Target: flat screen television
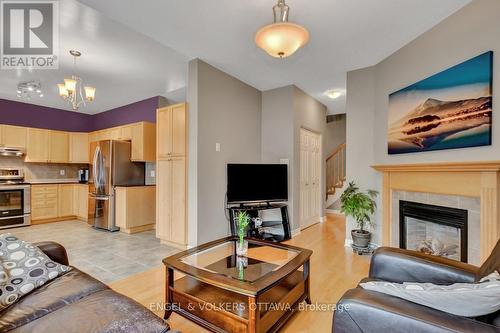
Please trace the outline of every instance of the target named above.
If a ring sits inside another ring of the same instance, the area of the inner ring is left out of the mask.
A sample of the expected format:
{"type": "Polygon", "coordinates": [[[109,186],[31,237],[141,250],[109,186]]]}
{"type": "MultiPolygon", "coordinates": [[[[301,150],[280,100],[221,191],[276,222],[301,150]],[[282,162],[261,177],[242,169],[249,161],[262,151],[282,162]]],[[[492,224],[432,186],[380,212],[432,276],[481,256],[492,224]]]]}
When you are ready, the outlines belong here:
{"type": "Polygon", "coordinates": [[[288,178],[287,165],[283,164],[227,164],[227,199],[228,203],[265,202],[288,201],[288,178]]]}

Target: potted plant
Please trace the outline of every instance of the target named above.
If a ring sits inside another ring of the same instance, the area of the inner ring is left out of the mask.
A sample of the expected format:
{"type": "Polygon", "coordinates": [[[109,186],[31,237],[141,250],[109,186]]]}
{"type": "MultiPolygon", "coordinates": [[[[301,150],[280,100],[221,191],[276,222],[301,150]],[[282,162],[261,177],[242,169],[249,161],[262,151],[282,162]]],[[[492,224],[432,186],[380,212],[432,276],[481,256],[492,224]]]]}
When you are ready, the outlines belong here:
{"type": "Polygon", "coordinates": [[[374,190],[368,190],[366,193],[362,192],[354,182],[350,182],[348,186],[340,198],[341,202],[341,212],[347,216],[351,216],[355,221],[358,228],[351,231],[351,234],[354,246],[362,248],[368,247],[371,237],[371,233],[364,228],[368,226],[372,225],[371,216],[375,211],[376,207],[375,199],[378,194],[378,192],[374,190]]]}
{"type": "Polygon", "coordinates": [[[246,230],[250,223],[251,219],[249,215],[245,212],[244,211],[240,211],[237,216],[238,239],[237,246],[236,250],[237,256],[241,256],[246,257],[248,249],[248,241],[244,239],[244,238],[246,234],[246,230]]]}

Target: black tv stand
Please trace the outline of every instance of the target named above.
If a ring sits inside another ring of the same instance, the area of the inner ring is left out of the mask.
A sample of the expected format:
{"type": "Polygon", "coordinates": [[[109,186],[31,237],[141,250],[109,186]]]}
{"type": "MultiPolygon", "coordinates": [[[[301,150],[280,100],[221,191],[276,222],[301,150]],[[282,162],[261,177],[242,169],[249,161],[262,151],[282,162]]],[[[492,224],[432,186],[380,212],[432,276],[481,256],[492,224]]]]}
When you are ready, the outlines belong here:
{"type": "Polygon", "coordinates": [[[257,228],[252,221],[250,228],[247,231],[247,236],[250,237],[272,241],[279,242],[291,239],[291,233],[288,215],[287,204],[283,203],[277,203],[264,202],[260,203],[248,203],[250,204],[240,203],[239,205],[229,206],[226,208],[229,210],[231,233],[233,236],[237,236],[237,213],[241,211],[247,212],[250,216],[252,218],[258,217],[261,210],[276,209],[280,209],[281,215],[281,221],[263,221],[261,228],[257,228]],[[270,233],[266,232],[262,232],[262,228],[271,227],[276,227],[281,225],[283,229],[283,235],[270,233]]]}

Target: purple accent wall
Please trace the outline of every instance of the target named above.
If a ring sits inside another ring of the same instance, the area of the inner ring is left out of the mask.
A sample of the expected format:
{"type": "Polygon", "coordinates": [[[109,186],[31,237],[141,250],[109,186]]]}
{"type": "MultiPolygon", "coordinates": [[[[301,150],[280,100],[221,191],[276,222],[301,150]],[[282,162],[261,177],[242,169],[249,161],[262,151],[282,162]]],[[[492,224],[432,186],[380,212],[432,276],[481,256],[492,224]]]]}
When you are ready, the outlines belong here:
{"type": "Polygon", "coordinates": [[[142,121],[146,121],[156,123],[156,111],[159,105],[159,97],[157,96],[151,98],[106,111],[93,116],[94,130],[99,130],[142,121]]]}
{"type": "Polygon", "coordinates": [[[93,130],[93,116],[54,108],[46,107],[9,100],[0,99],[0,123],[2,124],[22,126],[38,128],[77,132],[87,132],[93,130]]]}
{"type": "Polygon", "coordinates": [[[0,124],[15,125],[20,126],[76,132],[88,132],[141,121],[156,122],[156,112],[159,102],[159,97],[154,97],[137,102],[94,115],[90,115],[53,108],[40,106],[11,100],[0,99],[0,124]]]}

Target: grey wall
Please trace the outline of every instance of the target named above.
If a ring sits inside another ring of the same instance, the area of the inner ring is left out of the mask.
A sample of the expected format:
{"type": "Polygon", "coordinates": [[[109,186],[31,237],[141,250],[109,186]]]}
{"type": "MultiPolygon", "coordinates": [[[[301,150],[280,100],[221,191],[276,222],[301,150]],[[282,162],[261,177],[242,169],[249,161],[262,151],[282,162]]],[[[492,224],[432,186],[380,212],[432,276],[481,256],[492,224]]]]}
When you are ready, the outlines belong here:
{"type": "MultiPolygon", "coordinates": [[[[299,214],[300,168],[300,129],[305,128],[323,135],[326,123],[326,107],[295,86],[288,86],[262,92],[262,163],[279,163],[281,159],[289,159],[289,210],[290,220],[292,231],[300,228],[299,214]]],[[[325,191],[324,180],[325,170],[322,170],[322,199],[325,191]]],[[[322,200],[322,211],[324,211],[324,201],[322,200]]]]}
{"type": "Polygon", "coordinates": [[[299,225],[295,221],[294,215],[293,188],[294,172],[293,165],[294,151],[293,147],[294,137],[294,108],[293,102],[294,90],[294,86],[288,86],[262,92],[262,143],[261,147],[263,163],[280,163],[281,158],[289,160],[288,167],[288,190],[289,196],[288,209],[290,222],[292,231],[299,225]]]}
{"type": "Polygon", "coordinates": [[[323,139],[324,145],[323,150],[326,157],[335,149],[341,144],[346,143],[346,126],[347,118],[345,115],[342,117],[338,117],[341,118],[327,123],[325,127],[324,140],[323,139]]]}
{"type": "MultiPolygon", "coordinates": [[[[197,244],[202,243],[226,236],[229,229],[229,224],[225,217],[225,210],[224,201],[226,190],[226,164],[231,162],[240,163],[261,163],[261,92],[250,86],[200,60],[196,59],[191,61],[190,67],[194,72],[189,74],[190,78],[190,86],[188,90],[188,100],[191,109],[196,108],[197,146],[197,244]],[[220,143],[221,151],[217,153],[215,149],[216,143],[220,143]]],[[[194,125],[190,120],[190,127],[194,125]]]]}
{"type": "MultiPolygon", "coordinates": [[[[348,177],[356,179],[365,187],[381,188],[380,174],[372,178],[373,172],[369,166],[373,164],[386,164],[478,160],[497,160],[500,153],[500,117],[493,116],[493,142],[492,146],[388,156],[386,135],[387,127],[388,95],[393,92],[487,51],[492,50],[496,53],[494,57],[494,70],[493,105],[499,105],[500,89],[500,57],[500,22],[498,14],[500,10],[500,0],[476,0],[471,3],[372,68],[348,73],[347,84],[347,113],[348,177]]],[[[379,208],[375,222],[381,221],[381,211],[379,208]]],[[[376,236],[377,242],[380,236],[376,236]]]]}
{"type": "MultiPolygon", "coordinates": [[[[347,115],[346,132],[346,179],[348,182],[353,181],[364,190],[376,188],[378,174],[371,168],[374,158],[373,144],[375,115],[374,109],[375,81],[375,69],[372,67],[347,73],[347,94],[346,107],[348,111],[347,115]]],[[[347,218],[346,239],[350,239],[350,231],[354,226],[352,218],[347,218]]],[[[379,244],[380,236],[378,229],[379,225],[376,225],[372,241],[379,244]]]]}
{"type": "MultiPolygon", "coordinates": [[[[294,151],[293,168],[295,171],[293,181],[293,215],[295,218],[294,227],[298,229],[299,225],[298,217],[300,213],[299,211],[300,203],[300,142],[300,129],[302,128],[321,134],[322,146],[324,145],[324,134],[326,123],[326,107],[322,104],[298,88],[294,86],[294,151]]],[[[324,217],[325,203],[326,191],[325,184],[325,170],[326,164],[324,162],[326,157],[322,153],[321,160],[322,169],[321,174],[321,182],[320,186],[321,192],[320,200],[321,204],[321,217],[324,217]]]]}

